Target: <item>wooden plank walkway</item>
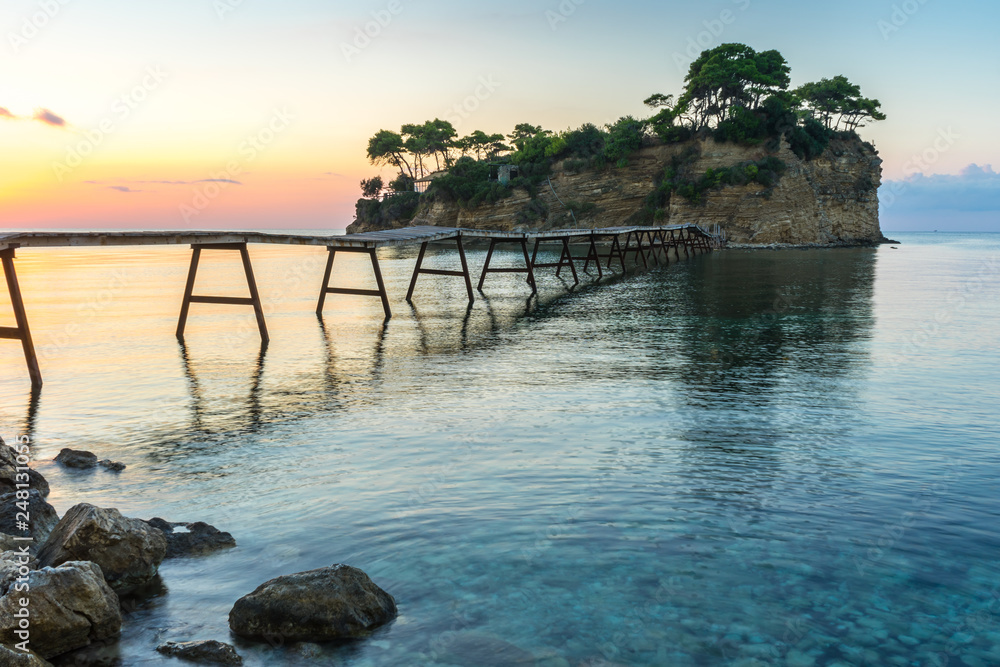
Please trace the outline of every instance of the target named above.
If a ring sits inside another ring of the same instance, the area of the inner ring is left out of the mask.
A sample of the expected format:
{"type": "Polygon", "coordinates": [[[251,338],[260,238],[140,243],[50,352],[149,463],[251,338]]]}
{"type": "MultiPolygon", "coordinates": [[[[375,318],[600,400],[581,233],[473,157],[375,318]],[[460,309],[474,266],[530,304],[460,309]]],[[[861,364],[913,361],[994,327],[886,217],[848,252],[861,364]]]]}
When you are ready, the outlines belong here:
{"type": "Polygon", "coordinates": [[[0,234],[0,256],[13,309],[16,327],[0,327],[0,338],[21,341],[33,389],[38,390],[42,384],[42,376],[33,344],[24,303],[15,271],[15,252],[20,248],[143,246],[158,245],[190,245],[192,253],[176,334],[182,342],[191,304],[207,304],[251,306],[254,310],[263,347],[270,341],[247,244],[277,244],[327,247],[328,259],[317,305],[317,314],[322,315],[328,294],[380,297],[386,319],[391,318],[391,306],[377,256],[378,248],[420,244],[420,248],[406,297],[410,302],[420,275],[463,277],[471,305],[475,299],[463,239],[489,240],[490,245],[478,283],[480,292],[490,273],[524,273],[533,294],[537,289],[535,268],[555,268],[557,277],[568,268],[576,285],[580,282],[576,262],[584,260],[584,273],[594,261],[600,279],[616,259],[624,273],[630,254],[634,263],[648,267],[651,260],[659,264],[661,252],[667,262],[672,249],[679,258],[682,247],[687,258],[697,251],[708,252],[723,245],[724,237],[712,234],[695,224],[659,227],[625,227],[553,230],[538,232],[483,230],[430,226],[420,226],[348,235],[303,235],[245,231],[147,231],[97,232],[37,232],[0,234]],[[239,253],[250,294],[247,299],[193,294],[201,255],[205,251],[233,251],[239,253]],[[377,289],[360,289],[329,286],[337,253],[368,254],[374,272],[377,289]],[[462,270],[426,269],[423,265],[426,251],[430,243],[455,242],[462,270]],[[521,250],[524,266],[498,267],[492,265],[496,248],[504,244],[516,244],[521,250]],[[538,251],[542,243],[560,244],[560,256],[557,262],[538,263],[538,251]],[[588,246],[586,256],[573,255],[572,244],[588,246]],[[598,244],[609,244],[607,252],[601,255],[598,244]],[[528,243],[534,243],[529,254],[528,243]]]}

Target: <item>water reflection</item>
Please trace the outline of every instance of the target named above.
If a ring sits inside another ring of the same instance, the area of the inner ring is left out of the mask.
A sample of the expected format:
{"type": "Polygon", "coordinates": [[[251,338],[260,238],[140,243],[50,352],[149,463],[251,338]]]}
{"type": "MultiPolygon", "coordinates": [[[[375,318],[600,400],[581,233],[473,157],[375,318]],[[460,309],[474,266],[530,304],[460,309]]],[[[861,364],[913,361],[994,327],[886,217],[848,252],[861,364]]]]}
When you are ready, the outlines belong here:
{"type": "MultiPolygon", "coordinates": [[[[252,433],[258,431],[262,426],[264,414],[261,400],[264,371],[268,345],[263,343],[252,369],[249,391],[246,399],[242,401],[227,400],[229,408],[225,411],[224,422],[231,422],[228,427],[232,428],[232,422],[241,424],[240,430],[252,433]],[[242,415],[231,408],[241,404],[246,408],[242,415]]],[[[191,428],[196,432],[205,432],[218,429],[205,423],[213,421],[217,414],[211,411],[210,402],[206,400],[187,345],[182,337],[178,341],[184,376],[187,381],[191,398],[191,428]]]]}

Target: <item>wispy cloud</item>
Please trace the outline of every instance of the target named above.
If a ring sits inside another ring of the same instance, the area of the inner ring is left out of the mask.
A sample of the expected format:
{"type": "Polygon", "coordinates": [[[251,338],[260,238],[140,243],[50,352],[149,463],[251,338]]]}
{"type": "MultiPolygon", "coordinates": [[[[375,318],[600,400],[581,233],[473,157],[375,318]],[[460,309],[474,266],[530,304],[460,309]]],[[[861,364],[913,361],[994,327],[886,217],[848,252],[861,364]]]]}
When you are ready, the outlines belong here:
{"type": "Polygon", "coordinates": [[[144,192],[141,190],[135,190],[127,186],[108,186],[108,190],[109,189],[124,193],[135,193],[144,192]]]}
{"type": "Polygon", "coordinates": [[[65,127],[67,123],[63,118],[48,109],[41,108],[36,110],[32,118],[32,119],[54,127],[65,127]]]}
{"type": "Polygon", "coordinates": [[[68,124],[66,120],[62,117],[48,109],[42,108],[37,108],[31,117],[19,116],[13,113],[7,107],[0,107],[0,119],[9,120],[30,120],[40,122],[52,127],[65,128],[68,124]]]}
{"type": "Polygon", "coordinates": [[[182,185],[191,185],[199,183],[210,183],[212,182],[242,185],[242,182],[230,179],[199,179],[201,180],[187,181],[171,181],[167,180],[139,181],[134,181],[135,183],[146,184],[182,185]]]}
{"type": "MultiPolygon", "coordinates": [[[[126,183],[138,185],[173,185],[177,186],[188,185],[192,185],[200,183],[226,183],[230,184],[243,185],[240,181],[229,179],[202,179],[193,181],[175,180],[128,180],[106,181],[84,181],[84,184],[106,186],[111,187],[115,189],[128,188],[128,186],[118,185],[107,185],[113,183],[117,184],[126,183]]],[[[121,190],[136,192],[141,190],[121,190]]]]}

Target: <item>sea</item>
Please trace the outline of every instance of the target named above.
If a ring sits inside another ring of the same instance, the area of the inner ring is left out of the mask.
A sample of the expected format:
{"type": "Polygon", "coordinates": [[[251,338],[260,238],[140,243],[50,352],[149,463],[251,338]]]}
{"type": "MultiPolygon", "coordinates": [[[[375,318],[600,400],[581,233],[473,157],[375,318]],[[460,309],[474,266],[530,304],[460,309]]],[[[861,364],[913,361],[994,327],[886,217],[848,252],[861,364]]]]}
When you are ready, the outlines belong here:
{"type": "MultiPolygon", "coordinates": [[[[251,246],[271,339],[263,350],[249,307],[194,304],[183,343],[174,336],[190,253],[186,247],[19,249],[16,265],[46,385],[32,393],[18,343],[0,340],[0,435],[31,437],[34,466],[48,478],[59,515],[80,502],[116,508],[129,517],[209,523],[235,536],[238,547],[210,555],[164,561],[155,587],[128,605],[121,640],[55,665],[175,665],[155,650],[163,642],[213,639],[233,643],[248,665],[384,666],[821,665],[1000,666],[1000,234],[900,233],[880,248],[728,250],[598,279],[593,270],[579,284],[541,269],[536,297],[519,274],[492,274],[470,308],[461,278],[421,276],[411,305],[404,301],[417,249],[384,249],[379,253],[394,311],[387,323],[378,298],[330,295],[321,318],[314,313],[327,253],[321,247],[251,246]],[[266,580],[341,563],[359,567],[395,598],[399,617],[365,638],[340,644],[249,642],[230,635],[227,616],[234,603],[266,580]],[[128,464],[124,472],[66,470],[51,460],[65,446],[128,464]]],[[[196,292],[241,297],[247,288],[235,253],[205,251],[196,292]]],[[[366,256],[338,256],[332,283],[371,290],[373,278],[366,256]]],[[[458,269],[455,250],[431,249],[427,267],[458,269]]],[[[6,293],[0,289],[0,325],[13,324],[6,293]]],[[[474,272],[484,264],[485,248],[472,247],[468,258],[474,272]]],[[[494,262],[516,266],[516,253],[500,252],[494,262]]]]}

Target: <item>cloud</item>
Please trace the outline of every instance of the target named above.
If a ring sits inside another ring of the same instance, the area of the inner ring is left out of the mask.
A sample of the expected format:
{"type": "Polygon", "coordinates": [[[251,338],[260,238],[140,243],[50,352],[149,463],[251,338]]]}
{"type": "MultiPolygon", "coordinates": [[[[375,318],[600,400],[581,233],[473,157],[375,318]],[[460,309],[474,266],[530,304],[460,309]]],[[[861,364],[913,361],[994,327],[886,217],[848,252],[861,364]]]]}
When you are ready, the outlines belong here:
{"type": "Polygon", "coordinates": [[[55,127],[66,127],[66,122],[64,119],[48,109],[41,108],[36,110],[32,119],[55,127]]]}
{"type": "Polygon", "coordinates": [[[917,174],[903,180],[884,182],[879,192],[881,216],[896,229],[904,229],[901,224],[921,222],[921,228],[927,226],[934,228],[949,226],[960,227],[965,223],[969,229],[984,230],[984,225],[991,229],[1000,227],[1000,176],[991,165],[970,164],[958,174],[917,174]],[[936,221],[952,221],[947,225],[939,225],[936,221]]]}
{"type": "Polygon", "coordinates": [[[211,183],[209,182],[224,183],[242,185],[242,182],[230,179],[199,179],[201,180],[187,181],[170,181],[166,180],[156,181],[135,181],[136,183],[147,184],[181,185],[191,185],[201,183],[211,183]]]}
{"type": "Polygon", "coordinates": [[[108,186],[108,190],[109,189],[125,193],[133,193],[144,192],[141,190],[134,190],[127,186],[108,186]]]}
{"type": "MultiPolygon", "coordinates": [[[[142,185],[193,185],[201,183],[226,183],[230,184],[243,185],[240,181],[229,179],[201,179],[199,180],[186,181],[174,180],[142,180],[134,181],[130,180],[122,181],[84,181],[85,184],[96,185],[108,185],[108,183],[128,183],[142,185]]],[[[120,191],[129,191],[127,186],[116,185],[111,187],[116,189],[127,188],[120,191]]],[[[141,190],[129,190],[133,192],[138,192],[141,190]]]]}
{"type": "Polygon", "coordinates": [[[0,107],[0,119],[9,120],[31,120],[43,123],[49,126],[63,128],[67,126],[67,121],[63,118],[50,110],[43,108],[36,109],[34,113],[30,118],[16,115],[8,109],[4,107],[0,107]]]}

